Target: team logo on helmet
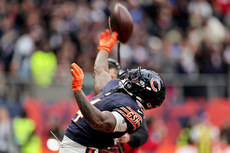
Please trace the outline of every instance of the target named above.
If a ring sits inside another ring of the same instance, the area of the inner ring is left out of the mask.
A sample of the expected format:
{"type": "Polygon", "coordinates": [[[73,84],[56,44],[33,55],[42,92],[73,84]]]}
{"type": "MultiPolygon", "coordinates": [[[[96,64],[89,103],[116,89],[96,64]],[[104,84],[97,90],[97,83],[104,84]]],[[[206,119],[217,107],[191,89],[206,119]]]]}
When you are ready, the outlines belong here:
{"type": "Polygon", "coordinates": [[[156,92],[160,91],[161,87],[160,81],[158,79],[152,78],[151,81],[151,88],[156,92]],[[157,89],[154,85],[154,82],[157,83],[157,89]]]}

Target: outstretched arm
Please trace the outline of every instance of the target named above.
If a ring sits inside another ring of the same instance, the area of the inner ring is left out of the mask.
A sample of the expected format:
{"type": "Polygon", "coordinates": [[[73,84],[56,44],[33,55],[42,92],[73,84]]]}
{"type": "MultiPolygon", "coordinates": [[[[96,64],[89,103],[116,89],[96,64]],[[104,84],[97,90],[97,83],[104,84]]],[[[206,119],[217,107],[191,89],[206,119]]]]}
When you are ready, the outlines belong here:
{"type": "Polygon", "coordinates": [[[84,117],[92,127],[93,128],[100,131],[107,132],[109,133],[114,131],[116,123],[116,119],[112,113],[107,111],[104,111],[102,112],[95,107],[90,103],[89,103],[88,99],[82,90],[82,85],[84,77],[84,76],[82,69],[76,64],[74,63],[70,66],[72,66],[71,73],[73,77],[72,80],[72,87],[74,94],[74,96],[78,105],[80,110],[84,117]]]}
{"type": "Polygon", "coordinates": [[[103,33],[101,34],[99,48],[98,46],[99,51],[96,58],[94,66],[94,88],[95,94],[98,94],[101,90],[111,79],[111,77],[108,72],[108,60],[109,54],[112,48],[117,41],[117,36],[119,35],[115,32],[112,33],[112,36],[110,36],[110,32],[108,29],[103,33]]]}

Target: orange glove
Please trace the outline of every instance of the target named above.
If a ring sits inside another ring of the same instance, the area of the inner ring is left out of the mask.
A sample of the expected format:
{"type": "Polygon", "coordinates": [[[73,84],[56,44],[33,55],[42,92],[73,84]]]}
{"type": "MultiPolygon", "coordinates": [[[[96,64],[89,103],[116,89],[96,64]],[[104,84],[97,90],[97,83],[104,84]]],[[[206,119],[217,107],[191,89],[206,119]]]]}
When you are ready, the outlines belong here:
{"type": "Polygon", "coordinates": [[[84,78],[84,74],[82,70],[77,64],[73,63],[71,65],[72,69],[71,70],[72,77],[73,75],[72,82],[72,89],[73,91],[77,91],[82,89],[82,85],[84,78]]]}
{"type": "Polygon", "coordinates": [[[109,54],[114,45],[117,41],[118,34],[116,33],[118,32],[113,32],[111,38],[110,37],[110,30],[108,29],[106,29],[104,34],[104,32],[101,33],[99,46],[98,49],[101,50],[103,49],[109,52],[109,54]]]}

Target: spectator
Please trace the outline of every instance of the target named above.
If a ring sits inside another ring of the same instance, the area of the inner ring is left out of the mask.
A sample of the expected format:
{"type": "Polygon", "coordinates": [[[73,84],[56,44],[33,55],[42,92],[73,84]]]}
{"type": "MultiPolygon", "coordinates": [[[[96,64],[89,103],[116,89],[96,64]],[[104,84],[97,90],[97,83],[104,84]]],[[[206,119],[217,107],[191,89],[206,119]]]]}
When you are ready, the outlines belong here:
{"type": "Polygon", "coordinates": [[[8,74],[10,70],[10,63],[11,63],[14,51],[14,47],[17,36],[17,34],[15,30],[13,28],[14,24],[12,20],[13,19],[8,18],[4,18],[2,22],[2,28],[3,32],[2,33],[2,37],[0,39],[0,61],[2,61],[3,67],[5,73],[8,74]]]}
{"type": "Polygon", "coordinates": [[[29,33],[21,36],[16,42],[15,46],[14,50],[15,49],[13,57],[12,66],[14,73],[19,76],[20,80],[23,82],[30,79],[30,62],[32,53],[34,52],[36,47],[35,43],[41,39],[42,35],[42,31],[41,27],[36,26],[36,27],[31,28],[29,33]]]}
{"type": "Polygon", "coordinates": [[[57,61],[56,57],[54,53],[50,51],[49,51],[38,50],[34,52],[31,57],[31,68],[33,79],[37,85],[41,86],[42,87],[47,87],[53,83],[53,80],[55,73],[57,65],[57,61]]]}
{"type": "Polygon", "coordinates": [[[41,140],[39,136],[37,135],[35,130],[36,126],[33,120],[27,118],[26,112],[24,111],[23,111],[20,117],[18,117],[14,118],[13,122],[13,126],[14,130],[13,130],[15,135],[15,139],[20,151],[20,153],[41,153],[42,151],[41,144],[41,140]]]}
{"type": "Polygon", "coordinates": [[[3,107],[0,107],[0,153],[17,153],[17,151],[14,144],[13,139],[12,127],[12,123],[10,118],[9,113],[7,109],[3,107]]]}
{"type": "Polygon", "coordinates": [[[194,143],[191,139],[191,133],[192,121],[191,119],[187,119],[187,122],[184,123],[186,124],[181,126],[183,126],[179,135],[177,139],[177,148],[175,152],[176,153],[198,153],[198,149],[197,148],[194,144],[194,143]]]}
{"type": "Polygon", "coordinates": [[[202,113],[200,117],[199,115],[198,121],[191,129],[191,136],[192,142],[193,140],[195,144],[198,149],[199,153],[211,153],[213,148],[212,147],[213,145],[211,144],[216,144],[213,142],[217,141],[217,139],[219,136],[219,129],[210,122],[209,118],[207,113],[202,113]]]}

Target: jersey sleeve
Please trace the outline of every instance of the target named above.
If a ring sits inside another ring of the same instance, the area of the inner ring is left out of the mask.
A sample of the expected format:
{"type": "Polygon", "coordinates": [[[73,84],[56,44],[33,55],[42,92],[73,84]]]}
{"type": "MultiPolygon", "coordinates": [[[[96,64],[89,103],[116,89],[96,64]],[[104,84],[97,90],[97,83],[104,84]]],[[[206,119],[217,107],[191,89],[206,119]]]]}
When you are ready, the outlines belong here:
{"type": "Polygon", "coordinates": [[[137,128],[139,128],[143,120],[143,111],[142,113],[139,109],[137,110],[133,109],[129,106],[124,106],[122,107],[116,108],[115,111],[116,111],[123,116],[127,124],[128,128],[128,132],[130,133],[134,132],[137,128]]]}

